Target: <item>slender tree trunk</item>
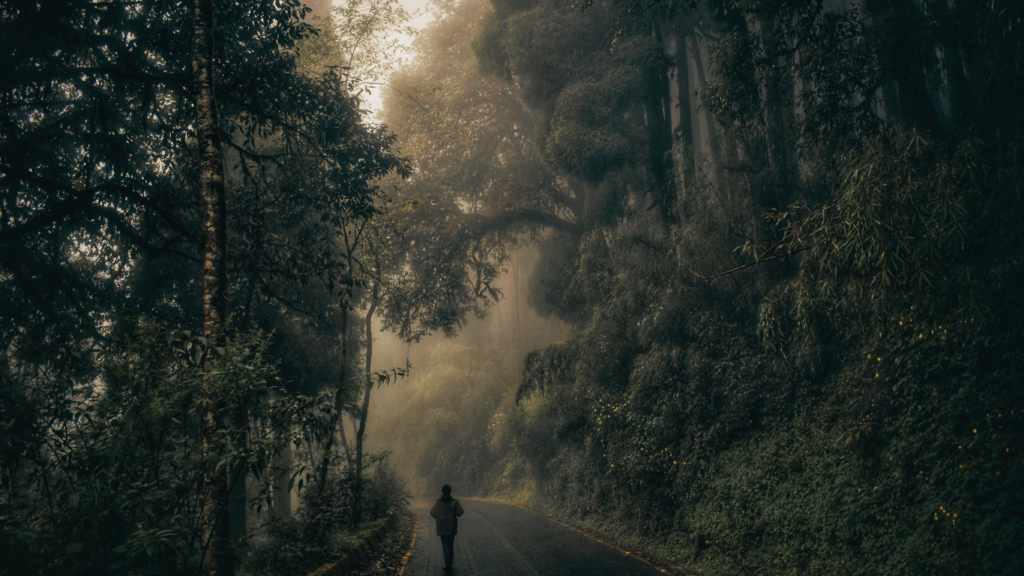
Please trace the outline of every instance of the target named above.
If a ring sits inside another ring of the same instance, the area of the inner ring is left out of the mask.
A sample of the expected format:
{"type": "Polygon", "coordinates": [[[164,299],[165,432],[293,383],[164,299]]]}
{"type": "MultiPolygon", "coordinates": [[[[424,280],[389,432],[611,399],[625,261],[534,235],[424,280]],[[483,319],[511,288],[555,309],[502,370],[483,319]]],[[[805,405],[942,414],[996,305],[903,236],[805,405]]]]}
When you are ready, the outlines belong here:
{"type": "Polygon", "coordinates": [[[693,132],[693,117],[691,107],[691,98],[693,90],[690,84],[690,69],[689,64],[690,58],[687,47],[689,41],[685,35],[681,37],[677,35],[675,40],[678,100],[679,118],[679,123],[676,129],[677,138],[685,145],[693,149],[696,145],[693,132]]]}
{"type": "Polygon", "coordinates": [[[693,131],[693,120],[690,101],[691,94],[689,60],[686,37],[675,36],[676,83],[677,81],[679,123],[675,130],[677,143],[681,150],[677,156],[682,164],[679,168],[682,174],[682,187],[681,196],[684,198],[694,190],[696,178],[696,149],[693,131]]]}
{"type": "Polygon", "coordinates": [[[284,445],[280,452],[275,455],[271,467],[273,478],[272,489],[274,514],[279,518],[283,519],[291,516],[291,501],[290,486],[292,463],[291,421],[281,423],[281,430],[276,433],[279,439],[283,436],[285,441],[284,445]]]}
{"type": "MultiPolygon", "coordinates": [[[[344,440],[343,419],[343,413],[348,395],[347,370],[348,364],[348,330],[349,308],[351,297],[347,288],[342,298],[342,324],[341,328],[342,348],[340,372],[335,391],[334,408],[328,428],[328,435],[322,452],[318,485],[321,490],[326,487],[331,461],[331,453],[334,448],[336,437],[340,434],[344,440]]],[[[351,469],[351,459],[348,453],[347,441],[344,441],[345,449],[351,469]]]]}
{"type": "Polygon", "coordinates": [[[371,367],[373,347],[372,326],[372,319],[378,303],[379,295],[379,285],[375,280],[373,290],[372,299],[365,318],[365,326],[366,342],[364,395],[359,417],[359,425],[355,440],[355,495],[354,520],[357,524],[362,521],[363,472],[363,445],[368,412],[373,384],[371,380],[371,367]]]}
{"type": "Polygon", "coordinates": [[[347,466],[350,471],[354,469],[354,463],[352,451],[349,443],[347,439],[347,435],[343,421],[341,421],[337,427],[339,432],[341,444],[345,455],[347,466]]]}
{"type": "MultiPolygon", "coordinates": [[[[729,185],[725,187],[729,194],[730,200],[735,197],[739,200],[740,184],[740,178],[735,171],[731,171],[727,168],[739,165],[739,150],[740,144],[734,130],[718,124],[719,143],[721,151],[720,160],[729,185]]],[[[725,32],[744,36],[750,33],[750,26],[741,10],[731,7],[729,3],[725,3],[723,14],[725,22],[725,32]]],[[[703,67],[699,71],[704,78],[703,67]]],[[[755,153],[751,151],[749,155],[753,156],[755,153]]]]}
{"type": "MultiPolygon", "coordinates": [[[[792,60],[787,56],[779,56],[777,62],[767,70],[765,81],[766,147],[769,170],[768,193],[762,201],[762,207],[774,209],[784,207],[793,200],[792,193],[797,187],[798,176],[795,164],[795,140],[794,133],[795,118],[793,77],[788,72],[792,60]]],[[[761,19],[766,51],[770,53],[782,53],[788,48],[788,41],[779,30],[774,13],[768,12],[761,19]]]]}
{"type": "Polygon", "coordinates": [[[227,261],[226,196],[223,160],[217,108],[214,90],[212,31],[212,0],[194,0],[194,18],[195,22],[193,64],[193,77],[196,87],[197,134],[200,148],[200,176],[203,228],[203,334],[212,344],[224,342],[227,309],[227,261]]]}
{"type": "MultiPolygon", "coordinates": [[[[646,95],[644,102],[648,143],[649,160],[656,189],[654,200],[659,209],[662,222],[666,224],[674,220],[672,212],[675,196],[675,186],[671,176],[673,163],[671,158],[672,138],[670,88],[666,66],[658,65],[645,72],[646,80],[646,95]]],[[[658,45],[664,48],[660,27],[654,25],[652,29],[653,36],[658,45]]]]}
{"type": "MultiPolygon", "coordinates": [[[[213,0],[193,0],[193,23],[192,72],[196,110],[196,129],[200,152],[200,187],[203,240],[202,246],[203,332],[209,347],[203,361],[207,377],[202,403],[203,423],[201,433],[202,450],[205,457],[215,462],[222,451],[218,433],[223,427],[223,402],[214,386],[210,354],[224,342],[227,311],[227,245],[224,167],[215,94],[213,54],[213,0]]],[[[233,572],[233,562],[229,545],[228,484],[225,472],[216,470],[211,462],[204,476],[202,488],[203,496],[202,519],[204,547],[203,570],[207,575],[230,576],[233,572]]]]}
{"type": "MultiPolygon", "coordinates": [[[[732,191],[731,184],[727,176],[724,166],[735,163],[734,154],[725,156],[719,137],[719,132],[714,119],[706,109],[700,112],[706,122],[708,129],[707,133],[710,156],[714,167],[715,179],[714,186],[723,212],[731,205],[732,197],[732,191]]],[[[703,61],[703,51],[698,38],[694,36],[688,36],[688,40],[693,42],[691,50],[693,54],[697,85],[701,85],[706,81],[706,76],[703,61]]]]}
{"type": "Polygon", "coordinates": [[[943,65],[950,111],[949,119],[953,129],[958,129],[968,125],[970,116],[969,97],[969,86],[966,76],[957,30],[957,23],[950,13],[948,0],[932,0],[931,5],[937,18],[943,54],[943,65]]]}
{"type": "Polygon", "coordinates": [[[895,80],[890,78],[884,81],[880,89],[881,94],[884,117],[887,122],[891,120],[898,119],[900,115],[898,92],[895,80]]]}
{"type": "Polygon", "coordinates": [[[931,57],[931,48],[914,44],[919,35],[912,27],[921,26],[919,10],[908,0],[866,0],[865,7],[871,18],[876,38],[880,39],[879,53],[884,67],[892,73],[897,89],[899,116],[908,120],[918,128],[929,132],[940,137],[944,132],[928,91],[925,75],[925,59],[931,57]]]}
{"type": "MultiPolygon", "coordinates": [[[[244,461],[236,465],[229,475],[229,499],[228,504],[230,523],[230,542],[239,542],[247,537],[247,487],[248,467],[244,461]]],[[[244,416],[239,416],[239,427],[235,437],[236,446],[244,446],[246,440],[244,416]]]]}

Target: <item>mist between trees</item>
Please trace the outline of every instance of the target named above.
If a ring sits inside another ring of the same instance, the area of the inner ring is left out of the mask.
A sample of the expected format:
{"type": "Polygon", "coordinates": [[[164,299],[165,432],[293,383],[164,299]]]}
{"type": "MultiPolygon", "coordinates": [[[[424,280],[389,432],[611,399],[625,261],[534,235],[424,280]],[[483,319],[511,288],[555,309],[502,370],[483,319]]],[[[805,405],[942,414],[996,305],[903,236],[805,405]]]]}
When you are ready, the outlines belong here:
{"type": "Polygon", "coordinates": [[[0,332],[4,337],[0,373],[0,553],[10,574],[303,574],[344,552],[358,530],[449,482],[459,494],[501,497],[545,509],[568,521],[607,531],[705,574],[1018,574],[1024,566],[1024,426],[1022,276],[1024,5],[1008,0],[433,1],[434,22],[418,32],[406,66],[394,40],[412,16],[390,0],[351,0],[310,15],[297,1],[30,2],[0,3],[0,211],[0,332]],[[383,125],[369,123],[360,103],[368,90],[384,94],[383,125]]]}

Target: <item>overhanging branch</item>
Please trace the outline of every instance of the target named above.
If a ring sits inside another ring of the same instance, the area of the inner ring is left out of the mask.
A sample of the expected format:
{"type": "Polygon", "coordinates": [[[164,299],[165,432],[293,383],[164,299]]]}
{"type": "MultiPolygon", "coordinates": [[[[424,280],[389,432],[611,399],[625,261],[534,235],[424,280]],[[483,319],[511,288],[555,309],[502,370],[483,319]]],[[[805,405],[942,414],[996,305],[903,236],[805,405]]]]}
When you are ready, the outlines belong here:
{"type": "Polygon", "coordinates": [[[582,235],[584,231],[583,227],[578,224],[564,220],[552,214],[531,208],[524,208],[511,211],[502,215],[489,218],[474,215],[475,221],[471,223],[470,232],[475,235],[481,235],[492,231],[499,230],[520,223],[531,223],[558,230],[576,236],[582,235]]]}
{"type": "Polygon", "coordinates": [[[691,269],[687,268],[691,273],[705,281],[709,281],[715,278],[726,275],[751,267],[781,258],[787,257],[807,250],[811,248],[811,245],[782,254],[778,254],[765,258],[756,260],[753,262],[708,276],[701,275],[691,269]]]}

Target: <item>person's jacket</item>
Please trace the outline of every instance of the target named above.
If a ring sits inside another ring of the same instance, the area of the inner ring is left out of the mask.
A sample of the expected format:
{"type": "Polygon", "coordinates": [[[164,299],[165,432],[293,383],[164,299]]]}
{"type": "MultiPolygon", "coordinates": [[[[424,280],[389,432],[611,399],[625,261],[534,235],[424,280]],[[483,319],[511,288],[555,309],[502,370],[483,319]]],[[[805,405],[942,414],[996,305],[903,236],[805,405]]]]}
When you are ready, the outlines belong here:
{"type": "Polygon", "coordinates": [[[450,495],[445,495],[435,501],[430,513],[431,516],[436,519],[436,527],[438,536],[444,536],[455,535],[457,532],[457,518],[465,512],[457,499],[453,499],[450,495]]]}

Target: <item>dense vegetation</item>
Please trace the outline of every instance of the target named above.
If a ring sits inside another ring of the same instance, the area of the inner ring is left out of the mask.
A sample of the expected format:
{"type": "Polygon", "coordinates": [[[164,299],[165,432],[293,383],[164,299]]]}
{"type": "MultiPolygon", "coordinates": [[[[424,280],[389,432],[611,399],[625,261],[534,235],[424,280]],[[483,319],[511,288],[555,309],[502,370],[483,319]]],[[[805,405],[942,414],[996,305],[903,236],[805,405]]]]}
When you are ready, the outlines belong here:
{"type": "Polygon", "coordinates": [[[416,60],[388,76],[400,60],[395,38],[411,16],[392,0],[347,0],[315,21],[298,0],[6,1],[0,3],[0,553],[0,574],[301,574],[343,552],[354,532],[405,504],[404,472],[420,494],[450,482],[460,490],[523,500],[579,523],[613,532],[703,573],[1018,574],[1024,566],[1024,333],[1024,228],[1024,4],[1011,0],[434,0],[434,22],[415,39],[416,60]],[[393,393],[376,424],[390,433],[394,463],[367,448],[372,391],[407,374],[406,368],[373,371],[375,325],[423,347],[413,386],[393,393]],[[367,122],[363,96],[384,89],[384,126],[367,122]],[[441,345],[434,332],[461,339],[441,345]]]}
{"type": "MultiPolygon", "coordinates": [[[[299,1],[41,2],[15,0],[0,3],[0,332],[0,574],[194,573],[230,574],[250,550],[249,572],[268,573],[288,550],[265,554],[259,543],[294,526],[303,536],[303,563],[290,563],[288,574],[336,556],[338,533],[404,506],[404,487],[380,455],[363,454],[361,430],[351,442],[344,438],[344,421],[364,415],[370,389],[405,372],[365,372],[360,357],[371,354],[361,331],[372,249],[359,240],[366,229],[387,230],[387,200],[379,179],[408,171],[388,131],[365,122],[359,99],[364,73],[386,61],[387,53],[357,61],[353,37],[320,32],[299,1]],[[297,518],[290,519],[293,496],[304,505],[297,518]]],[[[373,30],[342,19],[336,27],[374,39],[397,20],[381,20],[373,30]]],[[[314,20],[323,29],[336,21],[314,20]]]]}
{"type": "Polygon", "coordinates": [[[416,42],[421,60],[399,74],[385,114],[417,165],[404,193],[480,239],[481,250],[466,253],[501,266],[517,243],[532,242],[543,249],[530,296],[537,310],[571,324],[569,336],[526,357],[520,382],[505,376],[502,344],[468,343],[472,357],[495,359],[468,366],[437,362],[437,385],[422,388],[401,419],[421,418],[396,444],[411,443],[425,457],[401,464],[428,490],[441,478],[479,493],[524,497],[573,521],[614,531],[704,573],[1017,574],[1024,565],[1024,471],[1020,451],[1024,438],[1021,230],[1024,153],[1024,13],[1019,3],[960,0],[869,2],[770,1],[550,2],[496,0],[453,4],[416,42]],[[461,407],[457,426],[446,417],[453,402],[461,407]]]}

